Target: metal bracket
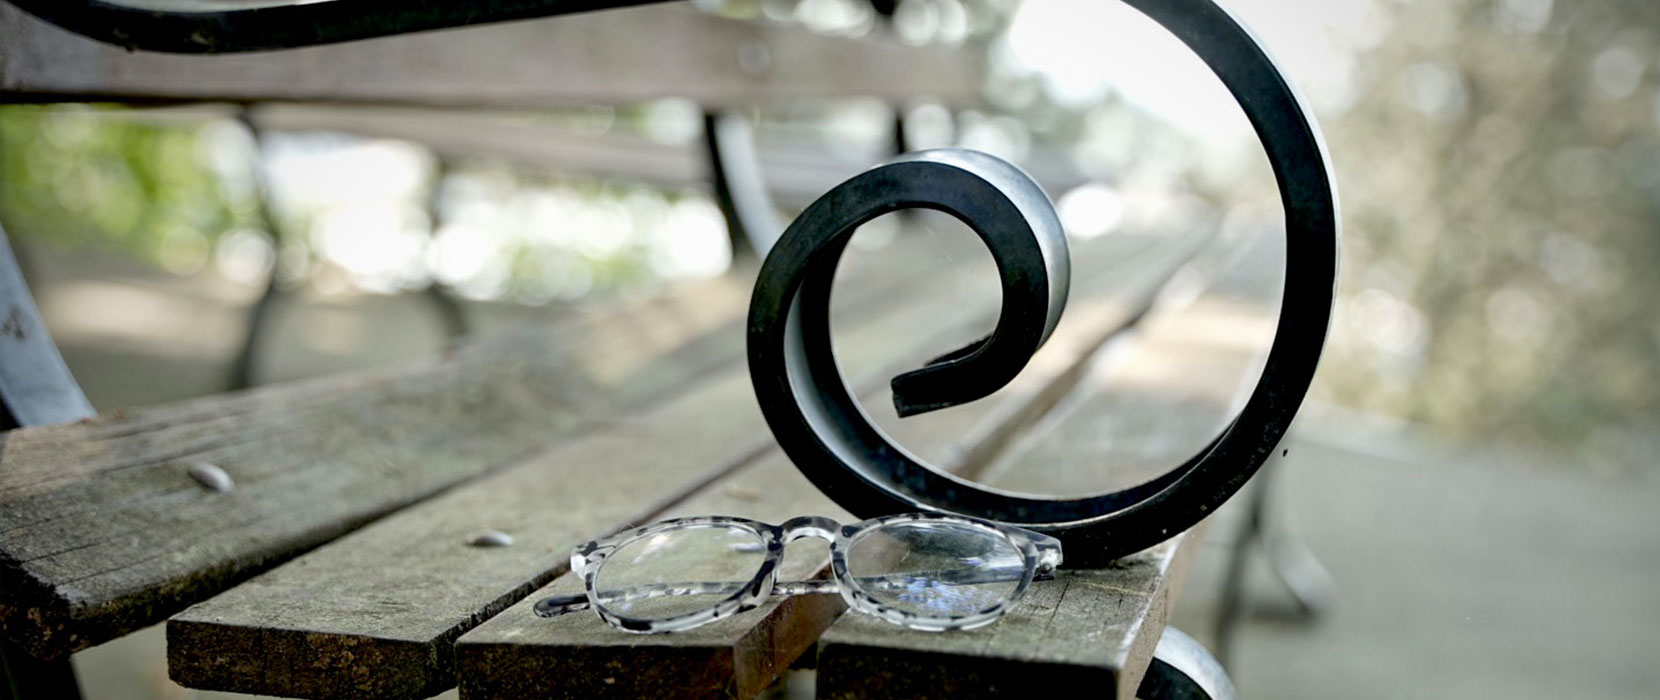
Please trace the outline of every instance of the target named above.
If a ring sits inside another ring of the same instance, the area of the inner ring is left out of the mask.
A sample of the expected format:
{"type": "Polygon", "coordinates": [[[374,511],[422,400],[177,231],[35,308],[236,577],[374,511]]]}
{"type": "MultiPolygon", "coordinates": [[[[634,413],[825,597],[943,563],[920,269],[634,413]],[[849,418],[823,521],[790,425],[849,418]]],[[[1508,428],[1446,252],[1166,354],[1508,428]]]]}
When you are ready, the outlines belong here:
{"type": "MultiPolygon", "coordinates": [[[[0,431],[26,426],[65,423],[92,417],[96,414],[56,349],[38,312],[4,230],[0,228],[0,431]]],[[[46,661],[35,660],[5,640],[0,638],[0,694],[21,700],[36,698],[79,698],[79,691],[69,658],[46,661]]]]}
{"type": "Polygon", "coordinates": [[[704,122],[711,178],[718,204],[727,222],[734,244],[747,243],[759,257],[765,257],[784,229],[761,172],[759,154],[754,137],[754,130],[744,116],[730,111],[706,112],[704,122]]]}
{"type": "Polygon", "coordinates": [[[52,341],[36,307],[4,231],[0,228],[0,429],[70,422],[93,416],[95,412],[80,389],[52,341]]]}
{"type": "Polygon", "coordinates": [[[1154,657],[1136,693],[1139,700],[1237,700],[1238,694],[1222,666],[1194,639],[1176,628],[1167,626],[1156,647],[1154,657]]]}
{"type": "Polygon", "coordinates": [[[1216,657],[1225,667],[1233,663],[1233,652],[1238,640],[1239,626],[1248,612],[1245,596],[1247,570],[1252,550],[1258,548],[1266,555],[1270,571],[1291,597],[1293,606],[1286,616],[1290,620],[1306,622],[1315,619],[1331,606],[1335,596],[1335,586],[1330,575],[1311,551],[1272,522],[1271,492],[1278,478],[1276,473],[1284,470],[1284,456],[1274,456],[1259,472],[1252,484],[1242,522],[1231,546],[1215,623],[1216,657]]]}

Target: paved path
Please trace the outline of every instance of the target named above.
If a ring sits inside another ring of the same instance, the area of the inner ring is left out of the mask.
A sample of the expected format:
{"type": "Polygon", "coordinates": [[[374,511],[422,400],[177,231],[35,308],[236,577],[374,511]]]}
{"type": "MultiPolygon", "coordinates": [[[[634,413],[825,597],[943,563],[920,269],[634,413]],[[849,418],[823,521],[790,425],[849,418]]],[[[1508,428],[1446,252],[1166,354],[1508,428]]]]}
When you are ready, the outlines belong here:
{"type": "MultiPolygon", "coordinates": [[[[1479,698],[1636,700],[1660,697],[1660,484],[1644,473],[1599,478],[1570,464],[1541,468],[1538,455],[1511,459],[1431,447],[1420,439],[1357,432],[1315,420],[1292,447],[1276,491],[1284,519],[1329,570],[1336,584],[1337,602],[1325,617],[1307,625],[1257,620],[1243,627],[1233,673],[1244,698],[1449,699],[1479,698]]],[[[1173,623],[1207,637],[1225,551],[1223,527],[1215,529],[1210,552],[1203,552],[1173,623]]],[[[1251,579],[1252,599],[1265,606],[1286,600],[1284,594],[1262,570],[1251,579]]]]}

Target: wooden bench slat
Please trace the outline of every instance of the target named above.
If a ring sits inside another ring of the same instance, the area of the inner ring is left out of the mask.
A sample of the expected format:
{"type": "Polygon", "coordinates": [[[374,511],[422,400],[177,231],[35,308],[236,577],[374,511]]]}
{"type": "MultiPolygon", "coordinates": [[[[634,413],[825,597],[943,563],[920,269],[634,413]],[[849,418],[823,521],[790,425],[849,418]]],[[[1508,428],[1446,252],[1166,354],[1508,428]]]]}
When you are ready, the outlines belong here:
{"type": "MultiPolygon", "coordinates": [[[[602,134],[583,134],[566,127],[537,122],[533,113],[483,113],[412,107],[269,104],[253,110],[253,121],[262,127],[290,131],[330,131],[407,140],[425,145],[444,156],[493,158],[541,170],[673,187],[710,183],[709,157],[701,140],[686,144],[661,143],[624,128],[613,128],[602,134]]],[[[758,129],[756,162],[767,189],[783,206],[804,207],[839,183],[891,157],[890,143],[824,146],[808,128],[758,129]]],[[[1065,149],[1035,146],[1019,164],[1055,196],[1088,181],[1065,149]]]]}
{"type": "Polygon", "coordinates": [[[825,698],[1025,698],[1037,692],[1063,697],[1132,698],[1162,632],[1170,600],[1199,540],[1192,531],[1118,562],[1113,569],[1062,570],[1053,581],[1034,582],[1022,604],[996,624],[961,636],[916,638],[924,632],[882,628],[885,623],[857,615],[842,616],[822,637],[818,666],[818,696],[825,698]]]}
{"type": "MultiPolygon", "coordinates": [[[[796,658],[813,646],[829,622],[845,608],[838,596],[803,596],[771,601],[755,610],[675,635],[638,636],[618,632],[585,611],[548,619],[536,617],[529,609],[540,597],[583,593],[580,578],[562,573],[557,580],[463,636],[454,649],[462,698],[755,698],[796,658]]],[[[663,518],[716,514],[746,517],[776,524],[799,515],[824,515],[847,523],[857,520],[825,498],[774,448],[763,459],[719,480],[662,514],[663,518]]],[[[779,581],[811,579],[826,563],[824,548],[803,542],[789,547],[779,581]]]]}
{"type": "MultiPolygon", "coordinates": [[[[576,543],[641,519],[655,518],[662,505],[685,496],[770,443],[743,367],[699,387],[702,395],[684,415],[663,415],[617,426],[619,440],[593,452],[609,465],[587,488],[553,489],[588,466],[565,450],[536,460],[508,474],[482,479],[442,498],[396,515],[183,613],[169,622],[169,650],[175,679],[187,686],[313,697],[348,695],[393,695],[414,686],[433,691],[453,683],[453,670],[447,663],[418,666],[419,678],[398,678],[386,668],[416,668],[412,661],[386,665],[378,655],[354,655],[352,663],[370,683],[353,687],[328,687],[335,680],[320,673],[301,678],[237,675],[231,665],[256,665],[248,640],[271,634],[310,640],[307,654],[323,654],[341,639],[375,639],[373,629],[342,629],[334,620],[281,617],[301,601],[332,594],[330,587],[309,587],[319,569],[346,569],[357,592],[395,587],[398,572],[354,565],[386,547],[401,521],[462,521],[489,528],[491,519],[510,518],[525,525],[526,547],[500,569],[511,580],[455,584],[442,601],[425,597],[397,615],[407,615],[408,633],[397,635],[397,649],[409,650],[414,659],[446,659],[454,638],[523,593],[522,586],[538,586],[566,567],[563,554],[576,543]],[[689,420],[703,428],[695,440],[672,440],[650,425],[666,420],[689,420]],[[532,478],[550,485],[543,498],[523,500],[519,478],[532,478]],[[416,620],[445,619],[445,634],[429,634],[416,620]],[[477,503],[494,503],[489,509],[462,503],[463,493],[489,493],[477,503]],[[293,588],[277,596],[261,590],[268,580],[293,588]],[[665,441],[672,458],[661,456],[665,441]]],[[[839,359],[852,378],[867,377],[877,385],[894,370],[923,360],[945,344],[933,336],[949,333],[955,341],[990,326],[1000,295],[992,284],[963,296],[952,315],[929,305],[872,304],[870,319],[851,324],[839,359]]],[[[437,551],[425,566],[465,580],[466,560],[437,551]]],[[[1098,245],[1104,260],[1153,243],[1147,239],[1124,237],[1098,245]]],[[[956,266],[946,259],[947,270],[930,274],[910,266],[920,297],[937,294],[939,276],[956,266]]],[[[956,245],[980,246],[966,238],[956,245]]],[[[962,260],[968,249],[949,256],[962,260]]]]}
{"type": "Polygon", "coordinates": [[[903,101],[929,95],[961,102],[977,102],[982,85],[983,59],[964,49],[907,46],[884,29],[862,40],[818,35],[795,24],[724,19],[680,5],[649,6],[440,31],[278,52],[216,56],[186,56],[129,52],[72,34],[0,3],[0,91],[57,100],[255,100],[328,101],[528,108],[584,103],[617,104],[681,95],[705,105],[748,103],[805,97],[865,95],[903,101]]]}
{"type": "Polygon", "coordinates": [[[174,616],[167,628],[170,676],[187,687],[298,697],[424,697],[449,687],[452,678],[445,647],[463,630],[541,584],[566,553],[560,545],[585,536],[594,521],[618,525],[674,496],[674,473],[728,469],[760,447],[751,425],[760,419],[743,376],[728,372],[645,413],[526,464],[396,514],[174,616]],[[469,547],[470,538],[494,530],[514,538],[511,547],[469,547]],[[271,667],[269,648],[287,648],[300,663],[271,667]],[[725,464],[688,462],[683,455],[719,451],[725,464]],[[712,413],[728,417],[715,424],[702,418],[712,413]]]}
{"type": "MultiPolygon", "coordinates": [[[[254,111],[255,122],[263,127],[291,131],[333,131],[414,141],[449,157],[489,157],[543,170],[666,186],[706,185],[711,182],[709,158],[701,142],[682,144],[661,143],[620,128],[599,135],[575,133],[572,129],[535,123],[525,115],[476,115],[447,110],[376,107],[345,108],[310,105],[270,105],[254,111]]],[[[758,149],[759,165],[768,190],[788,204],[803,206],[841,182],[888,157],[890,153],[853,153],[766,144],[758,149]]]]}
{"type": "Polygon", "coordinates": [[[721,323],[735,323],[744,306],[741,292],[647,310],[648,318],[617,321],[663,324],[664,335],[655,344],[578,316],[548,331],[521,334],[436,367],[388,372],[342,381],[317,381],[148,409],[118,411],[79,423],[20,430],[0,435],[0,590],[0,630],[38,658],[52,658],[146,625],[241,578],[386,512],[545,447],[552,440],[681,384],[716,360],[701,354],[714,352],[734,361],[737,348],[687,341],[721,323]],[[190,469],[209,463],[230,474],[235,488],[216,494],[191,479],[190,469]],[[657,371],[637,374],[627,368],[650,363],[657,371]]]}
{"type": "MultiPolygon", "coordinates": [[[[549,112],[464,110],[374,105],[264,103],[250,110],[251,121],[262,129],[290,132],[327,132],[410,141],[428,147],[442,157],[452,159],[487,158],[541,171],[578,177],[616,180],[668,188],[710,187],[712,177],[705,143],[695,139],[688,143],[667,143],[651,139],[627,126],[610,127],[602,133],[586,133],[567,124],[549,123],[549,112]]],[[[804,206],[840,182],[892,156],[886,141],[878,147],[826,149],[805,139],[806,134],[791,134],[789,138],[766,141],[758,149],[758,163],[768,191],[787,206],[804,206]]],[[[188,126],[237,117],[235,105],[206,103],[114,111],[101,109],[87,110],[98,118],[159,125],[188,126]]],[[[1062,186],[1079,184],[1076,172],[1051,167],[1065,174],[1062,186]]]]}
{"type": "MultiPolygon", "coordinates": [[[[842,609],[838,597],[810,597],[773,601],[756,611],[684,633],[642,638],[617,632],[591,614],[580,613],[549,620],[535,617],[530,608],[541,596],[581,592],[578,577],[566,575],[461,637],[455,651],[464,698],[633,697],[753,697],[812,643],[842,609]]],[[[1073,307],[1025,373],[995,398],[954,408],[921,420],[900,420],[882,412],[881,426],[913,452],[942,454],[941,467],[961,469],[976,443],[1007,438],[1008,427],[1023,423],[1049,399],[1050,387],[1066,385],[1077,377],[1070,371],[1139,312],[1171,272],[1190,256],[1203,235],[1166,242],[1109,266],[1100,247],[1075,256],[1074,283],[1078,308],[1073,307]]],[[[774,522],[805,514],[851,517],[820,494],[775,447],[764,459],[714,483],[661,517],[729,513],[774,522]]],[[[799,579],[826,566],[824,548],[796,545],[790,552],[790,574],[799,579]]]]}
{"type": "MultiPolygon", "coordinates": [[[[434,366],[304,382],[109,414],[75,424],[24,429],[0,435],[0,591],[0,632],[39,658],[53,658],[162,620],[177,610],[385,513],[491,469],[513,463],[715,369],[740,365],[749,276],[738,274],[602,315],[569,315],[550,327],[462,348],[434,366]],[[189,469],[205,462],[223,468],[236,484],[229,493],[211,493],[190,478],[189,469]]],[[[906,283],[893,258],[874,254],[837,306],[862,306],[906,283]]],[[[910,251],[932,243],[901,236],[891,247],[910,251]]]]}
{"type": "MultiPolygon", "coordinates": [[[[295,132],[331,132],[410,141],[428,147],[446,159],[486,158],[547,172],[668,187],[708,187],[712,181],[705,143],[661,143],[622,125],[597,133],[585,133],[567,124],[551,123],[546,112],[462,110],[407,106],[267,103],[250,110],[253,123],[264,129],[295,132]]],[[[761,129],[756,134],[758,167],[768,192],[784,207],[801,208],[842,181],[889,158],[891,143],[825,146],[813,130],[796,126],[761,129]]],[[[1017,163],[1056,196],[1088,181],[1066,149],[1038,146],[1017,163]]],[[[155,124],[189,125],[236,116],[235,106],[222,104],[197,104],[116,111],[98,110],[92,113],[107,119],[126,119],[155,124]]]]}
{"type": "MultiPolygon", "coordinates": [[[[448,651],[455,637],[565,569],[568,549],[583,540],[648,517],[759,452],[772,441],[755,406],[745,367],[735,367],[707,380],[672,404],[597,435],[383,520],[176,616],[169,624],[171,674],[186,686],[305,697],[390,696],[415,690],[436,691],[455,682],[448,651]],[[405,606],[392,610],[364,607],[354,616],[332,616],[308,601],[334,596],[354,606],[377,591],[403,590],[398,568],[361,565],[389,546],[421,554],[421,579],[449,581],[439,590],[406,591],[405,606]],[[498,551],[487,575],[473,567],[467,553],[454,551],[470,530],[497,529],[504,518],[514,525],[515,546],[498,551]],[[298,641],[318,666],[272,674],[260,673],[262,640],[275,637],[298,641]],[[437,540],[410,543],[403,534],[404,523],[467,523],[437,540]],[[389,636],[380,625],[388,619],[404,631],[389,636]],[[355,686],[337,682],[344,667],[346,677],[365,679],[355,686]],[[525,482],[545,485],[526,494],[525,482]]],[[[994,285],[972,291],[944,314],[937,305],[871,304],[868,319],[852,324],[840,360],[851,377],[877,381],[945,346],[935,336],[989,327],[1000,297],[994,285]]],[[[922,264],[909,267],[917,298],[938,298],[938,280],[955,265],[948,259],[931,275],[922,264]]],[[[1130,251],[1150,244],[1146,239],[1103,240],[1102,252],[1130,251]]],[[[981,246],[966,236],[957,246],[981,246]]],[[[948,257],[962,259],[968,249],[948,257]]]]}
{"type": "MultiPolygon", "coordinates": [[[[821,640],[817,682],[819,697],[847,700],[862,698],[1021,698],[1035,691],[1062,696],[1134,698],[1185,572],[1202,538],[1200,527],[1101,570],[1063,570],[1054,581],[1034,583],[1028,600],[995,625],[965,634],[937,635],[912,631],[853,615],[838,619],[821,640]]],[[[1135,353],[1128,363],[1110,363],[1085,382],[1078,399],[982,476],[987,484],[1037,493],[1071,493],[1126,486],[1181,462],[1202,446],[1231,415],[1242,377],[1253,381],[1273,328],[1279,266],[1260,252],[1273,249],[1278,238],[1261,238],[1245,243],[1252,259],[1230,265],[1203,298],[1186,311],[1149,320],[1138,338],[1120,352],[1135,353]],[[1251,345],[1253,332],[1263,344],[1251,345]]]]}

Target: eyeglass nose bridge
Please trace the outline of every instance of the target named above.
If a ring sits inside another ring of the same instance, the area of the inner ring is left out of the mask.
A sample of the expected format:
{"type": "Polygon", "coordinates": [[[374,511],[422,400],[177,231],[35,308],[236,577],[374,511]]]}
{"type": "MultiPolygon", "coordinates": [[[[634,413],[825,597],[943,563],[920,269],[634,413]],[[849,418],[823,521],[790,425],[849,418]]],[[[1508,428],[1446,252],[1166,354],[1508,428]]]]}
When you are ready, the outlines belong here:
{"type": "Polygon", "coordinates": [[[800,516],[787,521],[780,526],[782,543],[786,544],[805,538],[816,538],[831,542],[835,541],[841,528],[841,524],[830,518],[819,516],[800,516]]]}

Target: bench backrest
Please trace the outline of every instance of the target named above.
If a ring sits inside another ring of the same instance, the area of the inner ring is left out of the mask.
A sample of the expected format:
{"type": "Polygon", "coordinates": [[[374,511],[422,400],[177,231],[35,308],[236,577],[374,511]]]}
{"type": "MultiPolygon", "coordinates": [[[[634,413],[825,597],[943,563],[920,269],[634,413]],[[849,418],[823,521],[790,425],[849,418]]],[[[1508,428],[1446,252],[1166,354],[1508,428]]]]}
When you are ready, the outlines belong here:
{"type": "Polygon", "coordinates": [[[860,39],[818,35],[798,25],[725,19],[678,4],[641,7],[258,54],[191,56],[131,52],[69,33],[0,2],[0,90],[10,98],[61,101],[288,101],[372,103],[498,109],[528,109],[587,104],[620,104],[681,96],[711,107],[771,102],[806,97],[869,96],[903,103],[932,96],[964,105],[980,102],[985,68],[971,52],[948,46],[909,47],[885,29],[860,39]]]}

